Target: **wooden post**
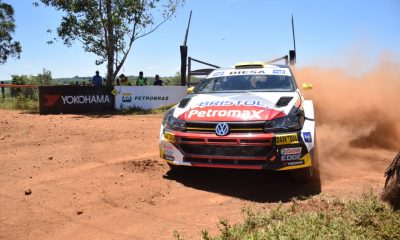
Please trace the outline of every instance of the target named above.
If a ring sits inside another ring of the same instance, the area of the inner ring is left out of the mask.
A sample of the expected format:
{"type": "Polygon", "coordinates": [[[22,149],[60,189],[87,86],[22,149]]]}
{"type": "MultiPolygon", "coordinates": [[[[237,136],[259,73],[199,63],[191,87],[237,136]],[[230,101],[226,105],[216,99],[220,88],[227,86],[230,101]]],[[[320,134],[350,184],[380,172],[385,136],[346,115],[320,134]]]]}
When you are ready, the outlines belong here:
{"type": "MultiPolygon", "coordinates": [[[[4,99],[5,97],[5,90],[3,85],[1,87],[2,98],[4,99]]],[[[5,84],[4,83],[3,81],[0,81],[0,84],[5,84]]]]}
{"type": "Polygon", "coordinates": [[[181,60],[181,86],[186,86],[186,76],[187,58],[187,46],[180,46],[181,60]]]}

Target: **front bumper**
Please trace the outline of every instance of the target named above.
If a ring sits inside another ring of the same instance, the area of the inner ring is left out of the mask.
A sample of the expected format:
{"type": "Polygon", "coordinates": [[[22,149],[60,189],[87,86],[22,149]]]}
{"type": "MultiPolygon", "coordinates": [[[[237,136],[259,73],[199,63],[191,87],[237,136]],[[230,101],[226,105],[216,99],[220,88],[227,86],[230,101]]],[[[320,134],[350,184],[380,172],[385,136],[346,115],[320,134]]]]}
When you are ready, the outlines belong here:
{"type": "Polygon", "coordinates": [[[267,169],[279,171],[284,170],[289,170],[308,167],[312,167],[314,144],[314,122],[306,121],[302,131],[286,133],[236,133],[225,136],[218,136],[213,133],[181,132],[169,131],[165,131],[161,127],[160,138],[160,157],[164,159],[171,164],[198,167],[226,168],[241,169],[267,169]]]}

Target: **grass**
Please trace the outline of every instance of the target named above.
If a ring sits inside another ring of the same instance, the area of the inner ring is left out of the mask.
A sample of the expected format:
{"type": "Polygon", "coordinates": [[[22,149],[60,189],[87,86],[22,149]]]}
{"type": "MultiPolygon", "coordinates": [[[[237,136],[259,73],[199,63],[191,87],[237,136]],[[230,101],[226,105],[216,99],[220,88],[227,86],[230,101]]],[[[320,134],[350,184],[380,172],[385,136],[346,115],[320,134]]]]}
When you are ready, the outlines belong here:
{"type": "Polygon", "coordinates": [[[0,99],[0,109],[4,109],[21,110],[27,110],[33,112],[39,112],[39,104],[38,100],[33,100],[18,96],[19,97],[11,98],[9,97],[4,99],[0,99]]]}
{"type": "Polygon", "coordinates": [[[291,206],[285,208],[282,204],[267,212],[259,211],[255,211],[248,209],[244,210],[245,219],[243,223],[232,225],[225,219],[221,219],[219,223],[219,232],[218,236],[210,236],[209,231],[202,231],[202,236],[204,240],[235,240],[250,239],[254,240],[263,239],[372,239],[400,239],[400,212],[393,211],[385,206],[372,194],[364,194],[361,198],[346,202],[338,200],[325,201],[325,206],[319,208],[309,202],[300,208],[296,200],[292,201],[291,206]]]}

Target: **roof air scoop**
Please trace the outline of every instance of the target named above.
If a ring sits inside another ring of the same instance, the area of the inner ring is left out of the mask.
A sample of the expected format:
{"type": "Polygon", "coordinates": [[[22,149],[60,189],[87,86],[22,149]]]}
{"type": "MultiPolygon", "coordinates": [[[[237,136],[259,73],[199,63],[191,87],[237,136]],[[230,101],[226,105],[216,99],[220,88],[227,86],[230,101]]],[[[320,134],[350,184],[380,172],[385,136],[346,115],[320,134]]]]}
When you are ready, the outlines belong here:
{"type": "Polygon", "coordinates": [[[277,107],[282,107],[287,106],[292,99],[293,99],[293,97],[285,96],[284,96],[280,98],[276,104],[277,107]]]}

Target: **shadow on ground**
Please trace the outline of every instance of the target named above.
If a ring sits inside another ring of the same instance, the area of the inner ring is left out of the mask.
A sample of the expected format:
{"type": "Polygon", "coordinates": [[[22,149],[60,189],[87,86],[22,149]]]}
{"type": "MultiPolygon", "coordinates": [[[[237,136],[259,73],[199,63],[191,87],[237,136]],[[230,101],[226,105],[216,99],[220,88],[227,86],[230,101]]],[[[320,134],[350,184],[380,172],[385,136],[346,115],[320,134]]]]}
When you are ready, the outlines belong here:
{"type": "Polygon", "coordinates": [[[261,203],[270,202],[287,202],[294,198],[305,198],[317,195],[321,192],[321,182],[318,175],[311,181],[306,183],[293,180],[288,172],[259,171],[249,170],[212,169],[204,168],[189,168],[187,169],[171,170],[167,172],[164,178],[182,183],[186,186],[201,190],[217,193],[242,199],[261,203]]]}

